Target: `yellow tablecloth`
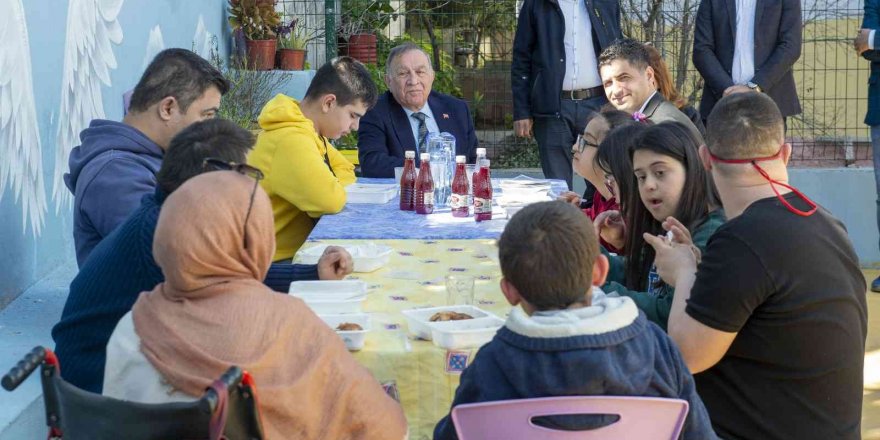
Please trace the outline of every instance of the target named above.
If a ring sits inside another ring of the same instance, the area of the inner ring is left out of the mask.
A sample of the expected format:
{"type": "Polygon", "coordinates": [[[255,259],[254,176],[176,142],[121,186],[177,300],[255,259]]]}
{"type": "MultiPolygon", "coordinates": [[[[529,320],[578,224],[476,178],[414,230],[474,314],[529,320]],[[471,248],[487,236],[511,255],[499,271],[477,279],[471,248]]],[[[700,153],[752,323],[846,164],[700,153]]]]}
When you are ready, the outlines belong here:
{"type": "MultiPolygon", "coordinates": [[[[473,358],[478,349],[446,350],[435,346],[429,341],[415,340],[407,335],[406,319],[399,311],[411,308],[446,305],[445,276],[456,272],[475,276],[475,305],[504,318],[511,308],[502,295],[499,285],[501,274],[494,240],[370,240],[375,243],[388,245],[395,250],[386,266],[372,273],[353,273],[348,279],[361,279],[369,285],[369,294],[363,310],[371,315],[372,330],[367,336],[363,350],[354,353],[355,358],[369,369],[380,383],[396,388],[410,427],[410,440],[431,439],[435,423],[448,412],[463,369],[473,358]]],[[[367,242],[356,240],[320,240],[328,244],[357,244],[367,242]]]]}

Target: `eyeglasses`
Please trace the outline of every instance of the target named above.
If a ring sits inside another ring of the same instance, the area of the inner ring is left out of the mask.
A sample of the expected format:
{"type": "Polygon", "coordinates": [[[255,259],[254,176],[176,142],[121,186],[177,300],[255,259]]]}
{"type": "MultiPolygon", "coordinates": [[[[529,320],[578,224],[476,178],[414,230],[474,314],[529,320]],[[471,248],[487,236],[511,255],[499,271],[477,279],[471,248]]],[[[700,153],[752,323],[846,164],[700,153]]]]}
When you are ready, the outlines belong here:
{"type": "Polygon", "coordinates": [[[582,154],[586,147],[592,147],[598,149],[599,145],[593,142],[589,141],[582,135],[578,135],[576,142],[576,148],[572,151],[572,155],[577,154],[582,154]]]}
{"type": "Polygon", "coordinates": [[[203,162],[203,169],[211,171],[234,171],[250,177],[254,179],[254,186],[250,197],[250,201],[244,223],[244,247],[246,250],[248,246],[246,229],[253,205],[258,184],[258,182],[264,178],[264,174],[258,169],[250,165],[224,161],[216,158],[206,158],[203,162]]]}

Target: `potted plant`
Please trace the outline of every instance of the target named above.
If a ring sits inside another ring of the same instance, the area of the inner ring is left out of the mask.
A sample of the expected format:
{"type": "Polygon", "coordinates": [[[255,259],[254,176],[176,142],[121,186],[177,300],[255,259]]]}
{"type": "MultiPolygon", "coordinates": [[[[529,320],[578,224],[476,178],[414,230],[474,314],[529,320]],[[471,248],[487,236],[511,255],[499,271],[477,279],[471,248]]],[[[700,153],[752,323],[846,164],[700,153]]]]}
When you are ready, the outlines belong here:
{"type": "Polygon", "coordinates": [[[307,31],[298,18],[293,18],[289,25],[280,25],[277,30],[279,50],[278,59],[278,67],[283,70],[303,70],[305,60],[307,43],[318,37],[314,34],[307,31]]]}
{"type": "Polygon", "coordinates": [[[346,40],[345,46],[339,45],[344,53],[366,64],[377,64],[377,44],[378,38],[375,32],[386,28],[391,20],[397,16],[389,0],[342,0],[342,16],[336,33],[346,40]]]}
{"type": "Polygon", "coordinates": [[[275,30],[280,23],[280,17],[275,8],[275,0],[229,0],[229,23],[233,30],[241,32],[245,38],[247,59],[248,66],[256,70],[271,70],[274,66],[276,46],[276,37],[275,30]]]}

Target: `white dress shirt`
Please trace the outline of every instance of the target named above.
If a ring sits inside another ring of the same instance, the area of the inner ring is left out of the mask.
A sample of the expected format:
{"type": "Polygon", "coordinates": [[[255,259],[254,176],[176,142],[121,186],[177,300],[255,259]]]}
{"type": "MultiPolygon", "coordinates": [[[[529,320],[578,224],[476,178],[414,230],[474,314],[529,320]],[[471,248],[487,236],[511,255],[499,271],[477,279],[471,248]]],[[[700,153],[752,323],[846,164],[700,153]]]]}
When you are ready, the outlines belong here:
{"type": "Polygon", "coordinates": [[[597,57],[593,43],[591,23],[585,0],[559,0],[559,5],[563,13],[565,26],[564,40],[565,60],[566,66],[562,90],[578,90],[600,86],[602,82],[598,72],[597,57]]]}
{"type": "MultiPolygon", "coordinates": [[[[439,128],[432,112],[426,100],[425,104],[419,111],[426,115],[425,122],[429,134],[432,133],[439,133],[439,128]]],[[[419,142],[418,129],[419,125],[419,121],[411,115],[417,112],[404,108],[405,113],[410,124],[413,136],[416,142],[416,147],[418,150],[419,142]]],[[[417,151],[417,155],[420,153],[427,152],[425,151],[417,151]]]]}
{"type": "Polygon", "coordinates": [[[736,17],[735,48],[732,66],[732,79],[735,85],[744,85],[751,81],[755,74],[754,55],[755,33],[755,18],[756,0],[736,0],[736,17]]]}
{"type": "Polygon", "coordinates": [[[648,104],[658,92],[659,91],[656,91],[650,95],[645,101],[642,105],[638,112],[644,114],[646,108],[648,104]]]}

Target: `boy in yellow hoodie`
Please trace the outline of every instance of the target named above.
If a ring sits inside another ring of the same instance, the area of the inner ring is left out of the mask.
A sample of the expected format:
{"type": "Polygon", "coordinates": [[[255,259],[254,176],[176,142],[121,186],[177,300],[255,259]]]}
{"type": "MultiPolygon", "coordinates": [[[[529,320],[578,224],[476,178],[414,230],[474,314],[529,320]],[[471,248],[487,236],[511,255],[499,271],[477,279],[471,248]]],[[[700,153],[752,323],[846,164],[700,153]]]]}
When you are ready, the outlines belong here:
{"type": "Polygon", "coordinates": [[[262,171],[265,177],[260,183],[269,196],[272,204],[275,223],[276,251],[273,261],[291,259],[304,242],[317,221],[322,215],[336,213],[342,210],[346,201],[345,187],[355,181],[354,166],[329,143],[327,139],[337,139],[358,128],[360,119],[376,102],[378,93],[368,71],[360,62],[348,57],[336,57],[318,70],[301,102],[282,94],[277,95],[265,105],[258,119],[262,131],[258,136],[255,147],[249,156],[248,162],[262,171]]]}

